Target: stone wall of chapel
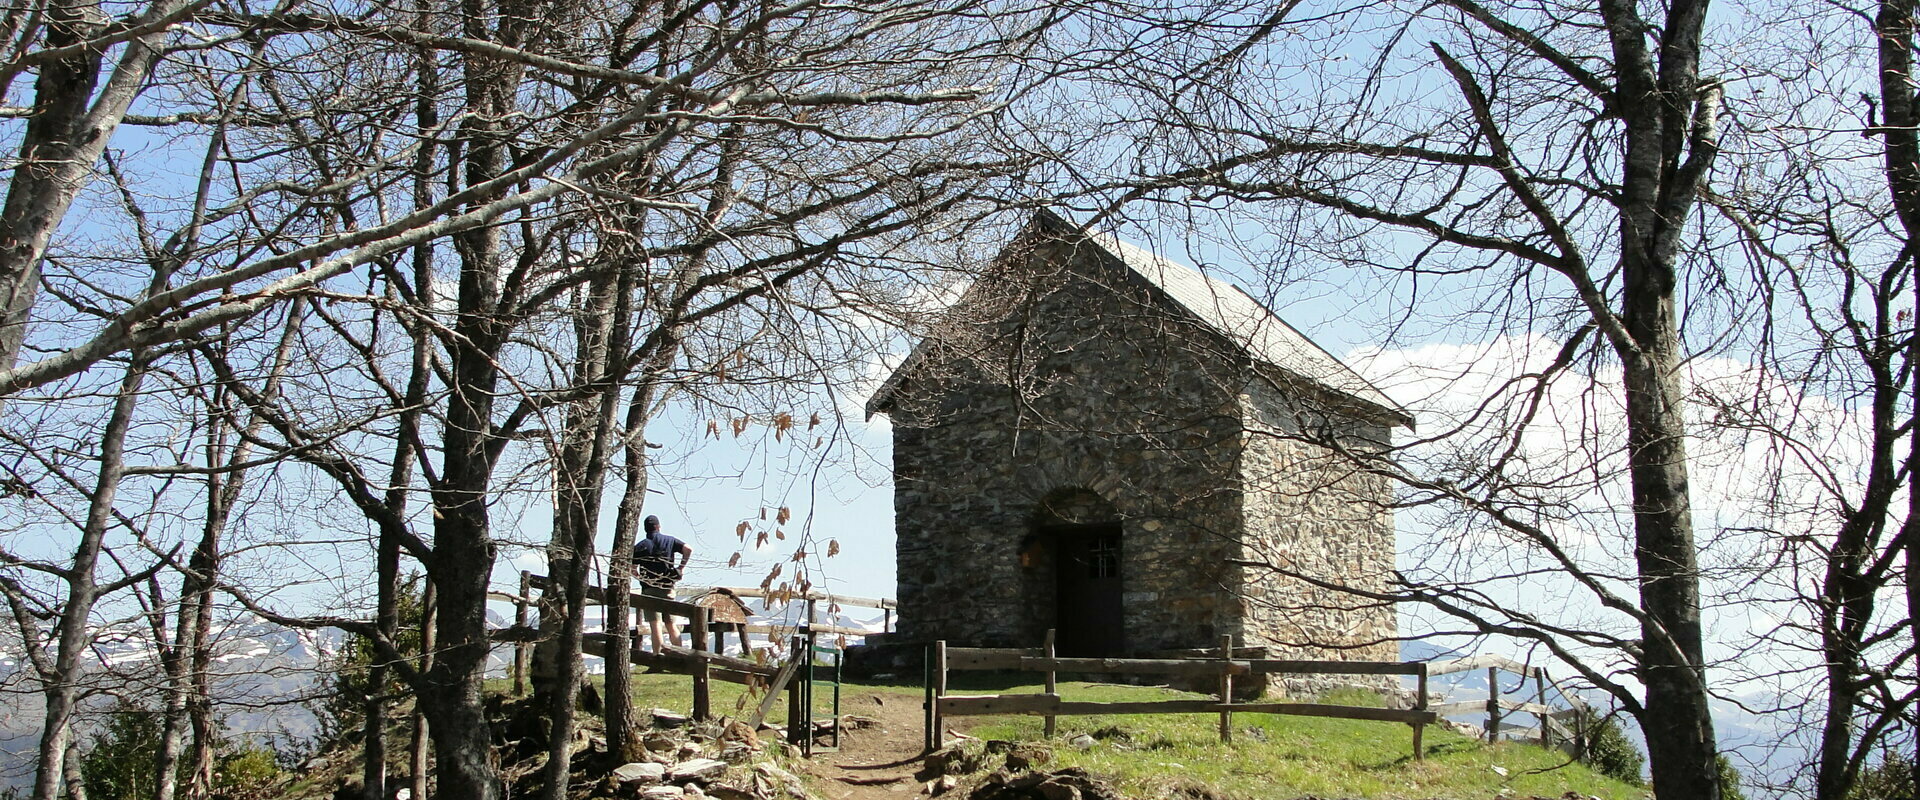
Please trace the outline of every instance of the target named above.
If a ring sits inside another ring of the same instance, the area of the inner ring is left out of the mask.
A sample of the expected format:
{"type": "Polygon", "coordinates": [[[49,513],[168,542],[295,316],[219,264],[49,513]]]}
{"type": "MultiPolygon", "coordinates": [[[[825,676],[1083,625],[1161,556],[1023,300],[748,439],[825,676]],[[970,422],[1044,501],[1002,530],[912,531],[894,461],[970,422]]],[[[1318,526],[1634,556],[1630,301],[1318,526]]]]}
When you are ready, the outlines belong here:
{"type": "Polygon", "coordinates": [[[1023,556],[1042,499],[1062,489],[1090,489],[1117,510],[1122,530],[1123,618],[1129,652],[1211,647],[1229,633],[1243,646],[1265,646],[1275,657],[1396,660],[1394,610],[1315,585],[1313,580],[1371,590],[1383,588],[1395,560],[1390,488],[1383,479],[1360,474],[1331,452],[1305,440],[1332,427],[1357,446],[1386,441],[1387,429],[1311,405],[1312,391],[1290,391],[1254,378],[1234,348],[1155,302],[1115,264],[1101,264],[1095,248],[1048,243],[1030,253],[1000,296],[977,286],[959,317],[1000,321],[944,332],[896,390],[893,410],[899,635],[910,642],[943,639],[960,646],[1037,646],[1053,617],[1050,561],[1023,556]],[[1239,567],[1234,560],[1274,567],[1239,567]]]}
{"type": "Polygon", "coordinates": [[[1129,652],[1205,646],[1238,629],[1226,560],[1237,551],[1239,422],[1231,369],[1219,361],[1220,345],[1154,303],[1114,265],[1094,262],[1095,250],[1054,243],[1032,254],[1030,271],[989,316],[1005,321],[949,333],[898,391],[894,420],[895,502],[900,633],[904,639],[981,646],[1036,646],[1053,616],[1050,561],[1021,558],[1043,497],[1062,489],[1087,488],[1111,504],[1122,520],[1123,619],[1129,652]],[[1075,269],[1049,268],[1081,258],[1075,269]]]}
{"type": "Polygon", "coordinates": [[[1386,443],[1390,434],[1386,427],[1328,413],[1300,397],[1257,384],[1243,397],[1249,421],[1243,453],[1243,513],[1247,528],[1241,559],[1263,566],[1244,568],[1242,597],[1246,644],[1267,646],[1277,657],[1346,660],[1398,660],[1395,613],[1392,605],[1354,596],[1335,587],[1348,587],[1367,592],[1384,592],[1396,559],[1390,481],[1357,469],[1350,458],[1316,442],[1330,433],[1355,450],[1386,443]]]}

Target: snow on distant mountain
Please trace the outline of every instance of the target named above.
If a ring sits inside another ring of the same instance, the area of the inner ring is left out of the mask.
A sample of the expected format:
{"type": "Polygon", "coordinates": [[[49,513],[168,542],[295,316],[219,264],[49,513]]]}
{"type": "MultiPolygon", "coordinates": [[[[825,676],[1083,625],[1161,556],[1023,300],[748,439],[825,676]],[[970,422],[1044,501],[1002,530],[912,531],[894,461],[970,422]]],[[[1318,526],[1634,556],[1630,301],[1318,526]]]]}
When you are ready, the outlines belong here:
{"type": "MultiPolygon", "coordinates": [[[[289,628],[250,615],[218,626],[213,630],[216,707],[229,736],[252,736],[267,740],[306,740],[318,733],[317,719],[304,703],[316,694],[347,637],[335,629],[308,630],[289,628]]],[[[10,683],[22,689],[0,695],[0,787],[16,785],[29,777],[44,707],[40,695],[16,674],[25,667],[17,653],[0,651],[0,684],[10,683]]],[[[158,651],[149,632],[136,626],[120,626],[96,632],[89,683],[119,692],[130,689],[156,691],[159,673],[158,651]]],[[[492,656],[487,669],[491,676],[504,676],[511,663],[511,653],[503,648],[492,656]]],[[[87,709],[96,715],[113,705],[110,697],[97,694],[87,709]]],[[[486,619],[491,630],[509,626],[506,618],[490,610],[486,619]]]]}

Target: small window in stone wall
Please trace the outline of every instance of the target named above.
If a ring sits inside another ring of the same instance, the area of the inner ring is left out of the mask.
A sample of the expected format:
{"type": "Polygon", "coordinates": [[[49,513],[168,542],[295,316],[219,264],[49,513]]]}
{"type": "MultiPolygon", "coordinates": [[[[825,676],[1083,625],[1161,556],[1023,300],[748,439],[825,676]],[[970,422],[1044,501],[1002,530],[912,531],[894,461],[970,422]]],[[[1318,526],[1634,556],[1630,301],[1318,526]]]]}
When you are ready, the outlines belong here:
{"type": "Polygon", "coordinates": [[[1088,578],[1111,578],[1120,576],[1120,542],[1118,533],[1110,533],[1097,535],[1089,545],[1088,554],[1088,578]]]}

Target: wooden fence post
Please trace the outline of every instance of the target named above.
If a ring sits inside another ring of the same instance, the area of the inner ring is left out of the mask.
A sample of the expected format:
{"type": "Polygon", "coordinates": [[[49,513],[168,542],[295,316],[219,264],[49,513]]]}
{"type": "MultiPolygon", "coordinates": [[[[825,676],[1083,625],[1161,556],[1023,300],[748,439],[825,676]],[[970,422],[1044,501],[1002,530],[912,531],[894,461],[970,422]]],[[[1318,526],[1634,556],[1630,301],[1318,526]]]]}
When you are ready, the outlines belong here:
{"type": "MultiPolygon", "coordinates": [[[[1233,653],[1232,634],[1224,634],[1221,638],[1221,652],[1222,664],[1219,681],[1220,702],[1224,705],[1229,705],[1233,702],[1232,693],[1233,681],[1231,667],[1233,653]]],[[[1220,737],[1223,744],[1232,744],[1232,711],[1223,709],[1220,713],[1219,724],[1220,737]]]]}
{"type": "Polygon", "coordinates": [[[708,628],[709,610],[703,606],[698,606],[693,610],[691,619],[692,631],[692,646],[697,659],[693,671],[693,718],[697,721],[704,721],[710,718],[710,662],[705,656],[708,649],[708,628]]]}
{"type": "MultiPolygon", "coordinates": [[[[1418,711],[1426,711],[1428,707],[1428,671],[1429,665],[1425,662],[1420,662],[1417,667],[1416,684],[1416,696],[1413,708],[1418,711]]],[[[1423,737],[1425,722],[1415,722],[1412,727],[1413,759],[1419,761],[1424,759],[1423,737]]]]}
{"type": "MultiPolygon", "coordinates": [[[[515,644],[513,671],[513,690],[515,696],[525,696],[527,689],[526,685],[530,653],[528,644],[522,641],[515,644]]],[[[518,633],[524,634],[529,618],[527,599],[531,593],[531,576],[529,571],[522,570],[520,574],[517,596],[515,602],[515,627],[519,629],[518,633]]]]}
{"type": "Polygon", "coordinates": [[[1574,717],[1574,732],[1575,758],[1584,761],[1588,756],[1588,726],[1592,715],[1584,710],[1584,706],[1573,706],[1577,709],[1581,709],[1574,717]]]}
{"type": "MultiPolygon", "coordinates": [[[[1056,630],[1050,627],[1046,632],[1043,648],[1044,656],[1051,663],[1056,657],[1056,630]]],[[[1050,663],[1045,673],[1045,692],[1050,695],[1057,694],[1057,672],[1050,663]]],[[[1044,737],[1049,739],[1056,736],[1057,716],[1050,714],[1044,717],[1044,737]]]]}
{"type": "Polygon", "coordinates": [[[1487,724],[1486,728],[1487,742],[1491,744],[1497,742],[1499,728],[1501,721],[1500,690],[1497,667],[1490,667],[1487,669],[1489,684],[1489,698],[1487,708],[1487,724]]]}
{"type": "Polygon", "coordinates": [[[811,653],[802,653],[805,646],[805,639],[797,634],[791,637],[790,655],[794,669],[794,677],[788,685],[788,741],[797,746],[802,744],[810,734],[806,729],[810,724],[802,690],[801,662],[796,659],[811,657],[811,653]]]}
{"type": "MultiPolygon", "coordinates": [[[[803,624],[801,645],[804,656],[798,673],[800,692],[800,705],[805,711],[803,718],[804,737],[801,746],[801,753],[803,757],[811,758],[813,745],[818,731],[814,721],[815,703],[813,693],[815,676],[814,663],[816,653],[817,635],[811,628],[809,619],[807,624],[803,624]]],[[[809,610],[809,617],[813,616],[809,610]]]]}
{"type": "Polygon", "coordinates": [[[934,646],[934,689],[932,719],[933,723],[932,734],[935,749],[944,744],[944,719],[939,707],[940,700],[946,695],[948,676],[948,666],[945,640],[937,640],[934,646]]]}
{"type": "Polygon", "coordinates": [[[1537,713],[1541,747],[1552,747],[1553,743],[1550,716],[1546,709],[1545,668],[1537,668],[1534,675],[1536,688],[1536,705],[1541,706],[1537,713]]]}
{"type": "Polygon", "coordinates": [[[925,647],[923,654],[923,683],[925,699],[923,705],[923,737],[926,753],[935,749],[934,734],[934,708],[935,700],[933,674],[933,646],[930,644],[925,647]]]}

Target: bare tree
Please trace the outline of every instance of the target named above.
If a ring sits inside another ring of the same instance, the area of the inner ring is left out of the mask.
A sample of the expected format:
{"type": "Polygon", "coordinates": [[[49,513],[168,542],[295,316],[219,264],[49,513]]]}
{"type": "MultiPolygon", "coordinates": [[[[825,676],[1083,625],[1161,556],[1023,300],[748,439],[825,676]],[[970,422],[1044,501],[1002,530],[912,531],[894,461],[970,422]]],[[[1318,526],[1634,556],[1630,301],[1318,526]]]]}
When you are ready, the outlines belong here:
{"type": "Polygon", "coordinates": [[[1428,473],[1379,457],[1369,463],[1429,499],[1458,504],[1532,547],[1591,594],[1591,601],[1635,626],[1635,635],[1584,635],[1470,588],[1409,581],[1391,596],[1432,604],[1486,632],[1519,636],[1546,645],[1638,717],[1646,734],[1654,783],[1662,794],[1715,798],[1720,792],[1701,618],[1700,577],[1689,482],[1681,321],[1682,273],[1702,264],[1687,246],[1687,223],[1719,154],[1722,88],[1702,71],[1706,2],[1493,3],[1454,0],[1442,4],[1380,7],[1328,17],[1223,12],[1221,41],[1172,72],[1113,70],[1163,121],[1137,172],[1100,187],[1120,201],[1185,197],[1297,210],[1272,227],[1301,253],[1377,265],[1423,281],[1501,271],[1519,325],[1540,319],[1541,295],[1564,339],[1560,354],[1532,384],[1539,388],[1583,357],[1602,357],[1619,368],[1625,440],[1619,444],[1631,493],[1631,582],[1624,584],[1576,560],[1509,471],[1521,465],[1494,448],[1491,460],[1428,473]],[[1632,680],[1621,680],[1575,653],[1575,642],[1630,658],[1632,680]],[[1255,68],[1267,64],[1321,65],[1276,78],[1255,68]],[[1365,60],[1327,61],[1334,47],[1364,48],[1365,60]]]}
{"type": "MultiPolygon", "coordinates": [[[[975,197],[977,185],[1015,167],[1008,158],[955,153],[953,143],[993,112],[974,85],[1051,22],[1042,8],[1014,15],[1013,37],[971,31],[964,11],[897,5],[833,10],[822,19],[801,8],[740,9],[698,6],[651,8],[627,17],[559,8],[561,22],[532,31],[517,8],[483,30],[467,18],[434,19],[463,26],[457,38],[382,27],[377,36],[451,53],[430,69],[455,68],[434,103],[462,104],[449,146],[428,166],[452,192],[407,216],[433,215],[457,199],[473,227],[431,223],[455,245],[432,255],[430,271],[451,273],[445,306],[424,302],[422,288],[386,265],[390,248],[371,258],[398,300],[322,283],[329,310],[316,314],[343,359],[335,370],[314,368],[277,398],[243,390],[241,397],[268,425],[263,448],[295,457],[327,477],[379,532],[423,564],[436,591],[435,653],[425,671],[408,665],[378,623],[286,613],[248,598],[253,609],[289,624],[339,626],[366,636],[421,698],[436,751],[438,794],[484,798],[498,791],[478,688],[490,647],[483,616],[497,546],[491,507],[503,493],[501,466],[527,470],[540,463],[515,443],[552,437],[563,464],[557,541],[584,566],[612,433],[609,415],[637,370],[673,370],[680,342],[744,314],[761,327],[785,314],[861,313],[854,303],[874,294],[861,283],[887,280],[886,249],[975,197]],[[432,340],[431,385],[414,404],[374,326],[389,312],[432,340]],[[381,441],[408,451],[418,488],[432,501],[431,535],[387,502],[381,441]],[[547,203],[562,187],[648,213],[625,229],[590,231],[567,221],[575,206],[547,203]],[[984,36],[972,55],[928,61],[875,55],[922,52],[935,38],[984,36]],[[575,156],[597,165],[551,184],[520,189],[544,166],[575,156]],[[370,426],[401,408],[423,407],[420,439],[370,426]],[[832,58],[861,65],[868,82],[849,91],[832,58]],[[354,409],[338,389],[347,373],[363,386],[367,404],[354,409]],[[541,335],[555,319],[577,327],[571,342],[541,335]],[[652,165],[625,183],[608,179],[643,159],[652,165]],[[657,315],[621,324],[622,304],[657,315]],[[774,54],[809,52],[803,69],[774,54]],[[610,52],[622,66],[610,72],[597,66],[610,52]],[[553,365],[545,374],[505,365],[553,365]],[[480,224],[506,212],[512,224],[480,224]]],[[[284,135],[317,186],[339,187],[342,175],[379,175],[393,157],[372,158],[344,126],[364,113],[370,126],[392,109],[375,104],[362,111],[250,132],[264,143],[284,135]]],[[[336,189],[328,224],[359,231],[396,192],[336,189]]],[[[568,707],[581,603],[568,599],[562,614],[561,671],[549,710],[568,707]]],[[[365,23],[280,15],[258,24],[359,35],[365,23]]],[[[380,65],[377,47],[358,76],[382,75],[414,92],[428,83],[380,65]]],[[[727,368],[745,352],[703,353],[694,373],[727,368]]],[[[331,79],[300,88],[276,75],[276,93],[338,91],[331,79]]],[[[552,715],[552,746],[566,747],[567,710],[552,715]]],[[[553,577],[579,588],[580,571],[554,564],[553,577]]],[[[445,132],[422,123],[422,139],[445,132]]]]}
{"type": "Polygon", "coordinates": [[[1772,712],[1804,719],[1805,768],[1783,788],[1821,798],[1845,798],[1876,754],[1913,745],[1915,637],[1913,625],[1915,514],[1914,380],[1916,365],[1913,236],[1920,214],[1913,70],[1914,8],[1907,2],[1780,9],[1816,35],[1780,48],[1779,56],[1746,69],[1753,89],[1738,110],[1747,137],[1769,161],[1735,173],[1707,197],[1731,244],[1722,260],[1747,265],[1761,321],[1748,346],[1755,354],[1751,378],[1731,386],[1699,386],[1714,428],[1738,431],[1767,446],[1766,545],[1773,552],[1753,574],[1749,602],[1784,604],[1784,622],[1744,650],[1759,657],[1788,652],[1790,668],[1769,665],[1754,672],[1782,671],[1803,682],[1772,712]],[[1832,85],[1855,74],[1877,90],[1850,97],[1832,85]],[[1822,54],[1815,82],[1806,80],[1812,53],[1822,54]]]}

